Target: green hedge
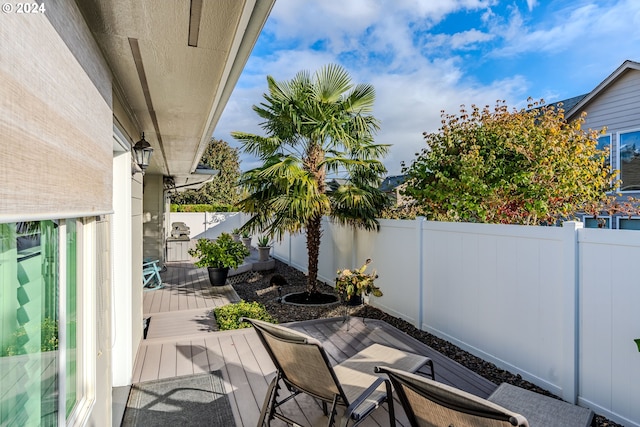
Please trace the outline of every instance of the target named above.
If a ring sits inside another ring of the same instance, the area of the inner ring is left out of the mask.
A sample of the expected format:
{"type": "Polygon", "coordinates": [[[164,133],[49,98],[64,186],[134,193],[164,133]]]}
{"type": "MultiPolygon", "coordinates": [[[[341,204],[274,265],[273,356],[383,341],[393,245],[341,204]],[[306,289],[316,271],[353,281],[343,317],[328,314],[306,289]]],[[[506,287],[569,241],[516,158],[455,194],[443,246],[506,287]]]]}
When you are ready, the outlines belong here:
{"type": "Polygon", "coordinates": [[[170,208],[171,212],[237,212],[240,210],[232,205],[223,205],[203,204],[181,205],[175,204],[171,204],[170,208]]]}
{"type": "Polygon", "coordinates": [[[272,323],[277,323],[275,319],[268,313],[264,305],[257,302],[248,302],[241,300],[240,302],[215,308],[214,311],[215,317],[220,331],[246,328],[252,326],[247,322],[239,322],[240,317],[246,317],[261,320],[272,323]]]}

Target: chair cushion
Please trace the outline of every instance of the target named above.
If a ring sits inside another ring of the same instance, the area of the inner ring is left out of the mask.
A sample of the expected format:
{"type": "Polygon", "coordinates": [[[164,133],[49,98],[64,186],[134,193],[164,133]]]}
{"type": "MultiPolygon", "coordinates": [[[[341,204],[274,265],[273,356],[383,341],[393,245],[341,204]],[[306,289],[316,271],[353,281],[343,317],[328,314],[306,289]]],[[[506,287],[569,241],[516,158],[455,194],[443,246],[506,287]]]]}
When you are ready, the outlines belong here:
{"type": "MultiPolygon", "coordinates": [[[[429,360],[427,357],[406,352],[379,344],[373,344],[350,358],[335,366],[334,371],[350,403],[359,396],[379,377],[385,378],[385,374],[375,374],[374,370],[376,366],[387,366],[414,373],[419,369],[429,360]]],[[[383,383],[357,409],[354,413],[356,419],[380,404],[386,398],[386,389],[383,383]]]]}
{"type": "Polygon", "coordinates": [[[590,409],[581,407],[509,384],[503,383],[498,388],[488,399],[488,400],[525,416],[531,426],[560,427],[586,427],[590,426],[594,413],[590,409]]]}

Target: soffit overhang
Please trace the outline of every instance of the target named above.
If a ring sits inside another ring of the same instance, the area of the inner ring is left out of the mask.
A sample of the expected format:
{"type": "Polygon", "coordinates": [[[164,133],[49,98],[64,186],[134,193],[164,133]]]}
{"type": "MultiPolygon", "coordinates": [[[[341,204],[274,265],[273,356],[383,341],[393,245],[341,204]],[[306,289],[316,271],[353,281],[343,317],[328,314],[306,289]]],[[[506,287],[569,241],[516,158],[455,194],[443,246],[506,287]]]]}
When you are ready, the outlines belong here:
{"type": "MultiPolygon", "coordinates": [[[[275,0],[83,0],[77,2],[113,74],[114,94],[126,108],[130,119],[155,149],[147,173],[174,177],[176,185],[202,180],[199,176],[193,175],[227,101],[241,73],[275,0]]],[[[134,144],[140,138],[140,134],[128,135],[134,144]]]]}

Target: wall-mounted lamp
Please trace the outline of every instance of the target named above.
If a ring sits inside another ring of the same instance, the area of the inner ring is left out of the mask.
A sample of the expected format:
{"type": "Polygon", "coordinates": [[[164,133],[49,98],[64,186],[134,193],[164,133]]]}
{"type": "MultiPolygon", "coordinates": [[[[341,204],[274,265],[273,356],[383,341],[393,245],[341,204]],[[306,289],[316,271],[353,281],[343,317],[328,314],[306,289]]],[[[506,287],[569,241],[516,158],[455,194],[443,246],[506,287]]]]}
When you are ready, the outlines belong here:
{"type": "Polygon", "coordinates": [[[141,168],[143,175],[149,164],[150,159],[152,152],[153,154],[153,149],[150,144],[145,140],[143,131],[142,135],[142,139],[136,143],[133,147],[134,154],[136,163],[141,168]]]}

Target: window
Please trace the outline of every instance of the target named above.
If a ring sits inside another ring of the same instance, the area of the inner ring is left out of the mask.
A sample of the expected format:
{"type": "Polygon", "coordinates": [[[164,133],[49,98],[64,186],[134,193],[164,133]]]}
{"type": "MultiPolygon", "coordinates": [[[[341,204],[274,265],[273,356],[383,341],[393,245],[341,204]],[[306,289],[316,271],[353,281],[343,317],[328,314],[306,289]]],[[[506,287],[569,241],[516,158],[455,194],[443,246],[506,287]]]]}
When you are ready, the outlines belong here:
{"type": "Polygon", "coordinates": [[[592,228],[611,229],[612,223],[610,216],[599,216],[597,219],[592,216],[588,215],[583,215],[582,221],[585,228],[592,228]]]}
{"type": "Polygon", "coordinates": [[[603,135],[599,137],[598,138],[596,147],[597,149],[602,151],[606,149],[608,150],[608,154],[606,160],[606,164],[609,165],[612,163],[610,161],[612,149],[611,144],[611,136],[612,135],[608,134],[607,135],[603,135]]]}
{"type": "Polygon", "coordinates": [[[634,216],[632,217],[618,217],[618,224],[617,228],[619,229],[634,230],[640,230],[640,217],[636,217],[634,216]]]}
{"type": "Polygon", "coordinates": [[[0,425],[49,426],[58,425],[60,419],[65,419],[73,410],[82,395],[77,376],[80,357],[78,350],[78,277],[77,258],[79,251],[78,232],[79,222],[75,220],[48,220],[0,224],[0,388],[2,395],[0,402],[0,425]],[[58,396],[65,393],[65,398],[61,403],[58,396]]]}
{"type": "Polygon", "coordinates": [[[620,191],[640,191],[640,130],[618,133],[619,149],[618,154],[621,185],[620,191]]]}

